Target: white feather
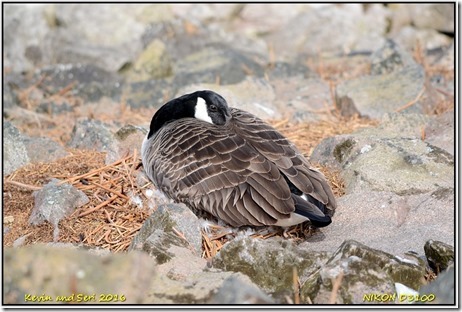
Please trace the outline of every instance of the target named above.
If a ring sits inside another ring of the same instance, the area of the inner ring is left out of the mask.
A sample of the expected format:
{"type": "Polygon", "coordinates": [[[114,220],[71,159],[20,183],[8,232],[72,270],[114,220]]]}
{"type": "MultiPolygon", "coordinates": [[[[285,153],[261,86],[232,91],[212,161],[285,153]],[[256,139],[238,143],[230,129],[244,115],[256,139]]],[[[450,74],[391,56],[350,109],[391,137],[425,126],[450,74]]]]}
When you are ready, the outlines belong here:
{"type": "Polygon", "coordinates": [[[274,225],[282,227],[287,227],[305,222],[305,221],[309,220],[308,218],[303,216],[296,213],[292,213],[289,218],[285,219],[281,219],[277,221],[274,225]]]}
{"type": "Polygon", "coordinates": [[[195,109],[195,118],[205,121],[212,124],[214,123],[208,114],[207,107],[206,103],[204,99],[200,97],[198,97],[195,109]]]}

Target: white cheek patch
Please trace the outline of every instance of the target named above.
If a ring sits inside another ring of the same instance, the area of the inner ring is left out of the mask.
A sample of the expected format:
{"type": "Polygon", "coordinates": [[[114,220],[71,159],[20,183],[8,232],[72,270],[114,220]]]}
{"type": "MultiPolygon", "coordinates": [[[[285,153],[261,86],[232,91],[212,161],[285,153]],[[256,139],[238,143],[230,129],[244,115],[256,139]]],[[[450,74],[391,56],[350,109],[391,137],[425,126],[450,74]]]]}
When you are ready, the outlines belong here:
{"type": "Polygon", "coordinates": [[[213,124],[213,122],[209,115],[208,114],[207,107],[206,103],[204,99],[200,97],[198,97],[195,109],[195,113],[194,117],[196,118],[207,122],[213,124]]]}

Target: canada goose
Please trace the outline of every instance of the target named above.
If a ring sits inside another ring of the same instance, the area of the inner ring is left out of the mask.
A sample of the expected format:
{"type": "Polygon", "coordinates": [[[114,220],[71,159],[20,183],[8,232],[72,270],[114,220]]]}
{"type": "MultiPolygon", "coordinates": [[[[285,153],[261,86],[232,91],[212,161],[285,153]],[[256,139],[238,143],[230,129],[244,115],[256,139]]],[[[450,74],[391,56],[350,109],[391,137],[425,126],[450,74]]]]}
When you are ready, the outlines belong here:
{"type": "Polygon", "coordinates": [[[142,145],[142,163],[147,175],[154,185],[172,199],[187,204],[198,216],[203,216],[205,211],[235,227],[250,225],[256,226],[271,225],[286,227],[309,220],[316,228],[329,225],[336,206],[335,198],[323,174],[311,167],[308,161],[296,147],[274,128],[255,116],[242,110],[228,107],[226,100],[214,91],[204,90],[181,96],[166,103],[155,113],[151,121],[150,129],[142,145]]]}

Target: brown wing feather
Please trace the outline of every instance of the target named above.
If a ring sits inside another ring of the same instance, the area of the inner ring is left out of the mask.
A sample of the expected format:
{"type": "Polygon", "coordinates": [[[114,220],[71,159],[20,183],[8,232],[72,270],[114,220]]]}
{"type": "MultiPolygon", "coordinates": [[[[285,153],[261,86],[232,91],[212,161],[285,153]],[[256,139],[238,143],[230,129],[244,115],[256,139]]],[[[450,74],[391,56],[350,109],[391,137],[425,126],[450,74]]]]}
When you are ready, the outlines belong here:
{"type": "Polygon", "coordinates": [[[336,209],[336,201],[331,189],[322,173],[312,168],[309,162],[293,144],[272,127],[252,114],[233,108],[232,111],[233,116],[239,116],[235,124],[235,131],[243,136],[252,139],[252,145],[263,155],[268,159],[275,163],[279,169],[296,187],[304,193],[310,195],[324,204],[332,211],[336,209]]]}

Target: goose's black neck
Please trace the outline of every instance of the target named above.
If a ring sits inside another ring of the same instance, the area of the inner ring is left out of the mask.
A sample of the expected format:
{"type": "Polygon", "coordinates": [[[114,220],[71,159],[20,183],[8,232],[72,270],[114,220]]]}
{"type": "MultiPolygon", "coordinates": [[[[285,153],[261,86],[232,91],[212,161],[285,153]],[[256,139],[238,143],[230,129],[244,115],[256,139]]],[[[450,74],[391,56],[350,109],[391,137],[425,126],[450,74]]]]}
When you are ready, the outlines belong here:
{"type": "Polygon", "coordinates": [[[195,111],[195,99],[189,95],[186,95],[172,100],[163,105],[154,115],[151,121],[149,134],[148,135],[148,139],[152,137],[161,127],[170,122],[183,118],[194,117],[195,111]]]}

